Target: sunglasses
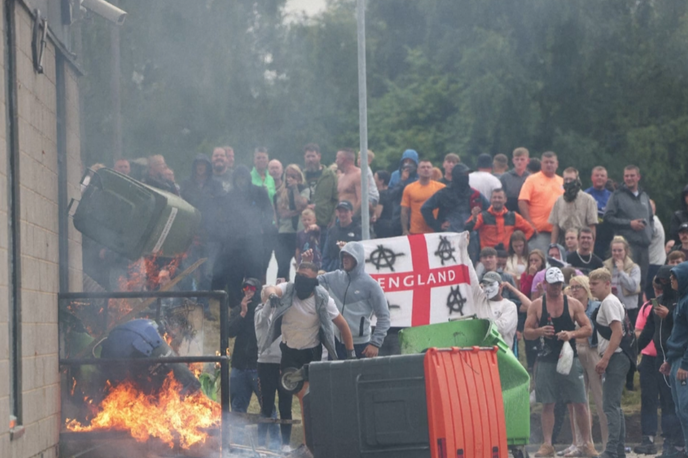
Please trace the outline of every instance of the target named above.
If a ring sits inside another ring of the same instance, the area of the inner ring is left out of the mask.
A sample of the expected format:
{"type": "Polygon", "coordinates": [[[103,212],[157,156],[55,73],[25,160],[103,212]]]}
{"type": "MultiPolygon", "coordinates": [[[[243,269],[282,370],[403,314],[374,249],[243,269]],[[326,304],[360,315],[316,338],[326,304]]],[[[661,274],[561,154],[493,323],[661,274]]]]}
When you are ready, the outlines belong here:
{"type": "Polygon", "coordinates": [[[255,286],[251,285],[244,285],[242,289],[243,292],[254,292],[258,289],[255,286]]]}

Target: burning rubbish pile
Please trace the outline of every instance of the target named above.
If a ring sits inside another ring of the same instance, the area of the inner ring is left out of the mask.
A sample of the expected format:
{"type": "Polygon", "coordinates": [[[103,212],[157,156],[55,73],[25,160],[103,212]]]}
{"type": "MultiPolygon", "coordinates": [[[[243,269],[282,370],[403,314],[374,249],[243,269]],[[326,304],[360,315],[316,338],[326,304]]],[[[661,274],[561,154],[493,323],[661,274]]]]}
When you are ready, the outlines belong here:
{"type": "Polygon", "coordinates": [[[182,395],[183,387],[170,372],[164,381],[162,387],[151,394],[146,394],[131,381],[126,381],[114,387],[108,386],[108,394],[97,408],[98,413],[85,425],[74,419],[66,419],[66,430],[74,432],[112,431],[126,431],[138,442],[146,442],[155,437],[171,448],[190,449],[195,446],[208,445],[219,448],[219,444],[212,439],[213,444],[208,444],[211,429],[218,430],[220,425],[220,405],[210,400],[200,391],[187,395],[182,395]]]}

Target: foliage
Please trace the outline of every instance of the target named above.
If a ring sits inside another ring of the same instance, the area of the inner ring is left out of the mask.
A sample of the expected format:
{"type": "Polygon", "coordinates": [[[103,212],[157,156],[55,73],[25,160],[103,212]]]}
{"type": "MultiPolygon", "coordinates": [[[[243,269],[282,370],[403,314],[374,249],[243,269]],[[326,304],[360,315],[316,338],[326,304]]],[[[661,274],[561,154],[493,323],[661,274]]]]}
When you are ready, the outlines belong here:
{"type": "MultiPolygon", "coordinates": [[[[366,16],[370,148],[377,153],[375,167],[394,168],[402,151],[410,147],[439,164],[445,153],[455,151],[471,166],[480,152],[509,154],[517,146],[527,146],[533,155],[551,149],[559,154],[561,168],[576,165],[585,181],[594,165],[607,165],[612,178],[621,181],[623,164],[640,165],[644,186],[657,201],[660,218],[667,224],[670,211],[677,206],[688,157],[688,53],[688,3],[682,0],[609,0],[605,2],[529,0],[370,0],[366,16]]],[[[182,179],[192,156],[199,152],[209,153],[215,144],[232,144],[240,162],[249,163],[254,146],[265,146],[285,163],[302,162],[302,145],[315,140],[322,148],[325,162],[333,161],[337,147],[358,147],[357,43],[354,0],[328,0],[326,11],[317,17],[286,21],[283,0],[266,2],[254,0],[188,2],[183,0],[119,1],[130,14],[121,31],[124,152],[129,157],[163,153],[182,179]]],[[[95,20],[85,26],[84,149],[87,163],[108,158],[112,119],[109,96],[109,32],[103,23],[95,20]]]]}

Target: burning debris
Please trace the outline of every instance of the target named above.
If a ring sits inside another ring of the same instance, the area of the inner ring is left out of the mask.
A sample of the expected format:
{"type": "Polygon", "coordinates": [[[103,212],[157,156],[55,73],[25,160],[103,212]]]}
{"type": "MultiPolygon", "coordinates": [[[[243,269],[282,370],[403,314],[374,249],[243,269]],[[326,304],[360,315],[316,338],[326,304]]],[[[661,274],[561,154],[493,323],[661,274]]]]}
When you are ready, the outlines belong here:
{"type": "Polygon", "coordinates": [[[171,448],[190,449],[195,446],[205,445],[211,437],[210,429],[219,429],[221,414],[220,405],[205,397],[200,391],[187,395],[182,395],[183,387],[170,372],[159,390],[151,394],[146,394],[130,381],[125,381],[112,388],[98,408],[98,413],[85,425],[74,419],[66,419],[66,430],[74,432],[112,431],[127,431],[137,442],[145,442],[152,438],[158,439],[171,448]]]}

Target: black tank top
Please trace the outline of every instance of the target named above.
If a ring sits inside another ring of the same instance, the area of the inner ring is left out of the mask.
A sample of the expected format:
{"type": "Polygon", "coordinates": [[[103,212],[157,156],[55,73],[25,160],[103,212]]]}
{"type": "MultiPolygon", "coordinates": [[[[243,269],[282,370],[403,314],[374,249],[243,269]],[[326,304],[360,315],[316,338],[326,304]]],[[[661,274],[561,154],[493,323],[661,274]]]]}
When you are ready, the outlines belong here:
{"type": "MultiPolygon", "coordinates": [[[[541,337],[541,350],[538,356],[538,360],[546,362],[557,362],[563,345],[564,341],[558,339],[556,335],[552,337],[541,337]]],[[[555,328],[555,335],[561,331],[575,331],[575,325],[569,312],[567,295],[563,295],[564,301],[563,312],[561,316],[556,318],[551,317],[551,325],[555,328]]],[[[542,295],[542,310],[539,327],[547,326],[550,318],[550,315],[546,307],[546,295],[542,295]]],[[[576,345],[575,339],[571,339],[570,342],[574,352],[574,356],[577,356],[576,345]]]]}

